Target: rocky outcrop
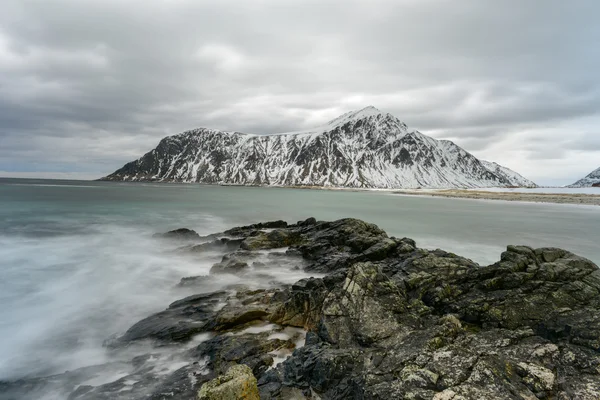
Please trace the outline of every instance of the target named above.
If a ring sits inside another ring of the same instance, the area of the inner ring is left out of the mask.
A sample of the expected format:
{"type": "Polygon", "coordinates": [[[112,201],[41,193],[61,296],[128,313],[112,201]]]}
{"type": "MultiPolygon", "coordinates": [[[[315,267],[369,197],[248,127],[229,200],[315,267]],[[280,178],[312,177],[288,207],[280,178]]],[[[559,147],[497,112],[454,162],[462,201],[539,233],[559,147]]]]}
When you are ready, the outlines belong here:
{"type": "Polygon", "coordinates": [[[175,230],[169,231],[165,233],[158,233],[154,235],[154,237],[170,239],[175,239],[180,240],[184,239],[191,240],[196,240],[200,239],[200,235],[193,230],[186,228],[180,228],[175,230]]]}
{"type": "MultiPolygon", "coordinates": [[[[151,370],[145,357],[136,359],[136,370],[128,379],[140,379],[147,384],[128,391],[126,398],[119,383],[70,390],[71,399],[114,399],[163,398],[165,393],[176,399],[193,398],[202,386],[202,396],[225,396],[225,391],[239,389],[256,378],[260,399],[421,399],[426,400],[505,399],[547,399],[598,400],[600,391],[600,270],[593,262],[561,249],[508,246],[498,262],[484,267],[448,251],[420,249],[412,239],[390,237],[376,226],[352,218],[325,222],[314,219],[267,228],[263,225],[241,227],[215,235],[210,240],[228,237],[240,245],[232,250],[222,247],[223,259],[213,267],[212,277],[230,274],[247,277],[269,276],[269,271],[299,265],[314,275],[292,284],[268,284],[258,289],[237,284],[223,291],[192,296],[171,304],[167,310],[142,320],[110,344],[113,352],[149,339],[158,347],[185,348],[183,358],[188,364],[167,376],[154,375],[158,384],[147,377],[151,370]],[[244,374],[230,373],[234,369],[246,366],[244,374]],[[198,334],[205,335],[199,344],[193,341],[198,334]]],[[[184,247],[191,256],[199,254],[184,247]]]]}
{"type": "Polygon", "coordinates": [[[204,384],[198,394],[198,400],[260,400],[257,384],[257,381],[250,368],[244,365],[235,365],[230,368],[225,375],[220,376],[204,384]]]}

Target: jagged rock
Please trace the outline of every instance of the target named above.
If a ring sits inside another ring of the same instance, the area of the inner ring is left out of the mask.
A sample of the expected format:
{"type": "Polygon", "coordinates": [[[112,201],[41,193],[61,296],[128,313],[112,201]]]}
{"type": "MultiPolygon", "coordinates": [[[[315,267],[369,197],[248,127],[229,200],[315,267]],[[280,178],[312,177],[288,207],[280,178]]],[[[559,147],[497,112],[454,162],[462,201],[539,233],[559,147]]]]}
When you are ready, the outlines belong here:
{"type": "Polygon", "coordinates": [[[220,262],[213,265],[210,271],[211,274],[226,273],[238,274],[242,272],[249,267],[249,262],[256,256],[250,252],[241,252],[240,251],[225,255],[220,262]]]}
{"type": "Polygon", "coordinates": [[[244,365],[235,365],[230,368],[227,373],[214,379],[204,384],[198,394],[198,400],[260,400],[257,384],[257,381],[250,368],[244,365]]]}
{"type": "Polygon", "coordinates": [[[190,277],[185,277],[181,278],[181,279],[177,286],[182,287],[193,286],[201,284],[205,282],[211,278],[207,276],[188,276],[190,277]]]}
{"type": "MultiPolygon", "coordinates": [[[[149,394],[139,388],[152,379],[140,372],[121,379],[139,381],[131,397],[122,394],[123,380],[92,388],[82,387],[73,398],[108,399],[161,398],[172,392],[172,398],[189,398],[202,383],[225,373],[234,364],[245,364],[256,377],[261,398],[283,400],[295,397],[301,399],[427,399],[444,400],[541,399],[598,400],[600,391],[600,271],[594,263],[562,249],[508,246],[498,262],[485,267],[446,251],[419,249],[412,239],[390,237],[376,226],[353,218],[330,222],[306,221],[290,226],[277,222],[232,229],[241,245],[225,256],[213,273],[244,263],[243,273],[267,282],[271,268],[289,268],[288,258],[303,258],[309,270],[322,273],[289,285],[268,285],[261,289],[240,285],[228,287],[227,291],[197,295],[172,303],[168,309],[138,322],[112,347],[119,347],[141,339],[152,339],[161,345],[180,345],[200,332],[207,332],[202,343],[185,351],[189,364],[163,378],[149,394]],[[270,256],[263,250],[285,244],[291,248],[270,256]],[[303,344],[298,330],[307,330],[303,344]],[[248,264],[261,269],[260,274],[248,264]]],[[[133,361],[136,371],[144,371],[144,358],[133,361]]],[[[29,384],[33,386],[58,382],[57,377],[29,384]]],[[[4,387],[11,392],[26,384],[4,387]]]]}
{"type": "Polygon", "coordinates": [[[261,397],[268,399],[283,399],[292,392],[305,398],[339,399],[348,397],[409,399],[515,399],[554,398],[593,399],[600,387],[600,273],[593,263],[561,249],[508,246],[498,263],[483,268],[472,261],[445,251],[419,249],[413,240],[392,238],[375,226],[352,218],[332,222],[302,221],[297,224],[265,232],[262,226],[244,227],[234,232],[241,238],[242,253],[225,257],[225,264],[249,259],[255,250],[290,246],[286,254],[299,255],[309,262],[307,269],[328,273],[325,277],[305,279],[282,289],[254,292],[240,292],[215,316],[213,328],[221,331],[238,330],[258,321],[268,321],[284,326],[301,327],[309,331],[305,345],[277,367],[272,367],[271,349],[292,345],[265,340],[268,334],[217,336],[197,349],[197,354],[209,355],[211,368],[220,374],[234,362],[241,362],[251,367],[258,378],[261,397]]]}
{"type": "Polygon", "coordinates": [[[331,291],[325,299],[322,306],[319,334],[325,341],[347,348],[358,346],[365,347],[395,335],[400,335],[404,330],[395,314],[403,313],[407,306],[406,297],[402,289],[381,272],[380,268],[372,264],[366,263],[357,263],[352,266],[348,272],[342,287],[331,291]]]}
{"type": "Polygon", "coordinates": [[[308,330],[312,330],[316,328],[321,316],[321,308],[327,294],[327,289],[323,279],[315,278],[310,278],[301,280],[292,285],[291,289],[279,295],[276,299],[280,301],[280,305],[271,316],[271,320],[282,325],[287,325],[305,328],[308,330]]]}
{"type": "Polygon", "coordinates": [[[198,253],[209,251],[233,251],[239,248],[242,241],[241,239],[232,239],[223,237],[225,238],[216,239],[212,241],[196,245],[188,249],[188,251],[198,253]]]}
{"type": "Polygon", "coordinates": [[[234,236],[248,236],[250,233],[263,230],[272,229],[277,229],[284,228],[288,227],[287,221],[279,220],[277,221],[272,221],[245,226],[233,228],[225,231],[224,234],[234,236]]]}
{"type": "Polygon", "coordinates": [[[302,240],[300,233],[288,230],[276,229],[267,233],[263,232],[259,232],[257,235],[248,237],[241,243],[240,247],[245,250],[249,250],[272,249],[286,247],[299,244],[302,240]]]}
{"type": "Polygon", "coordinates": [[[210,329],[215,325],[211,318],[214,314],[214,309],[217,303],[225,299],[227,292],[223,291],[213,292],[213,293],[194,295],[172,303],[167,310],[160,312],[142,320],[135,324],[122,336],[116,340],[107,342],[106,345],[110,347],[119,347],[141,339],[151,339],[164,342],[175,342],[188,340],[193,335],[210,329]]]}
{"type": "Polygon", "coordinates": [[[243,364],[249,366],[258,377],[267,370],[273,363],[273,359],[272,352],[283,349],[294,349],[294,343],[290,340],[284,340],[275,338],[269,339],[273,332],[269,331],[254,334],[246,333],[234,335],[223,335],[217,336],[201,344],[195,349],[193,354],[197,357],[204,357],[208,358],[208,366],[214,373],[219,374],[224,373],[229,367],[235,363],[243,364]]]}
{"type": "Polygon", "coordinates": [[[307,220],[297,222],[297,225],[300,226],[309,226],[317,224],[317,220],[313,217],[310,217],[306,219],[307,220]]]}

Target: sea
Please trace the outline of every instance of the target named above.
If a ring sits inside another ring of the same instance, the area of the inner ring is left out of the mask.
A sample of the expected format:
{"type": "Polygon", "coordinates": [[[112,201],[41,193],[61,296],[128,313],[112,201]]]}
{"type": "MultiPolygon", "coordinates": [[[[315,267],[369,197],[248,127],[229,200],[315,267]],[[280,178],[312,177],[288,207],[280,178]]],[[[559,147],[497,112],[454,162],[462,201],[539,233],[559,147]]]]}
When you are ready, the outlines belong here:
{"type": "MultiPolygon", "coordinates": [[[[377,224],[392,236],[413,238],[419,247],[445,249],[486,265],[496,262],[508,244],[519,244],[537,247],[561,247],[600,264],[600,207],[442,198],[401,195],[382,191],[323,190],[157,183],[128,183],[0,178],[0,382],[51,375],[113,361],[102,344],[106,339],[121,334],[140,319],[164,309],[173,301],[192,294],[176,285],[182,277],[205,275],[217,259],[194,257],[175,251],[174,245],[151,237],[155,233],[185,227],[204,235],[251,223],[282,219],[292,223],[310,217],[325,220],[353,217],[377,224]]],[[[305,276],[304,272],[281,271],[280,279],[291,283],[305,276]]],[[[98,376],[96,383],[103,384],[122,375],[98,376]]],[[[224,277],[221,286],[229,285],[235,277],[224,277]]],[[[209,288],[195,290],[215,290],[214,284],[209,288]]]]}

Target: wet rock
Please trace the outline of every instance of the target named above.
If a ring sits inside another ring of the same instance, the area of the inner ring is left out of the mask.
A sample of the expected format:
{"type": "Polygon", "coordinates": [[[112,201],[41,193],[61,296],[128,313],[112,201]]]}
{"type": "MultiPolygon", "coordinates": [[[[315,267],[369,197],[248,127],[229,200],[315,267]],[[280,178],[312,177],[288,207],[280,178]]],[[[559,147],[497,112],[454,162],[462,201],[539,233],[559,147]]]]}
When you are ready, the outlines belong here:
{"type": "MultiPolygon", "coordinates": [[[[173,303],[168,309],[137,323],[119,341],[120,346],[142,339],[151,339],[160,345],[179,346],[198,332],[209,332],[202,343],[186,349],[186,365],[163,377],[146,372],[149,356],[132,360],[136,374],[91,389],[82,386],[77,398],[103,399],[192,398],[204,382],[225,375],[233,365],[245,365],[256,379],[261,399],[433,399],[437,400],[504,399],[557,399],[598,400],[600,391],[600,269],[590,261],[561,249],[508,246],[498,262],[484,267],[447,251],[419,249],[413,240],[393,238],[374,225],[350,218],[326,223],[310,219],[291,226],[282,221],[235,228],[225,234],[237,237],[230,248],[228,241],[210,242],[203,249],[218,248],[228,252],[211,272],[231,272],[265,282],[265,288],[257,289],[242,285],[228,287],[229,292],[195,295],[173,303]],[[290,269],[293,259],[303,258],[305,269],[319,274],[290,285],[272,284],[271,269],[290,269]],[[289,247],[286,251],[268,254],[265,249],[289,247]],[[305,341],[296,331],[307,330],[305,341]],[[140,382],[126,387],[126,380],[140,382]]],[[[41,381],[28,383],[40,393],[41,381]]]]}
{"type": "Polygon", "coordinates": [[[235,365],[230,368],[227,373],[214,379],[204,384],[198,394],[198,400],[260,400],[257,384],[257,381],[249,367],[242,365],[235,365]]]}
{"type": "Polygon", "coordinates": [[[297,225],[303,227],[307,226],[316,225],[317,224],[317,220],[313,217],[310,217],[306,219],[307,220],[297,222],[297,225]]]}
{"type": "Polygon", "coordinates": [[[267,305],[246,305],[238,307],[226,307],[218,313],[215,322],[214,329],[220,331],[227,330],[252,321],[259,320],[268,316],[269,314],[267,305]]]}
{"type": "Polygon", "coordinates": [[[213,292],[213,293],[194,295],[172,303],[167,310],[160,312],[142,320],[135,324],[122,336],[116,340],[106,343],[110,347],[120,347],[141,339],[150,339],[165,342],[173,342],[186,341],[194,335],[208,330],[214,326],[214,321],[210,318],[215,316],[215,306],[226,297],[227,292],[223,291],[213,292]]]}
{"type": "Polygon", "coordinates": [[[241,243],[242,243],[242,239],[219,238],[212,241],[196,245],[187,250],[194,253],[198,253],[210,251],[233,251],[239,248],[241,243]]]}
{"type": "Polygon", "coordinates": [[[186,228],[182,228],[174,230],[163,233],[158,233],[153,235],[153,237],[169,239],[184,240],[197,240],[201,238],[199,234],[193,230],[186,228]]]}
{"type": "Polygon", "coordinates": [[[273,332],[271,331],[256,333],[240,333],[233,335],[223,335],[217,336],[199,345],[193,352],[195,357],[208,359],[208,366],[215,374],[223,374],[231,365],[238,364],[243,364],[249,366],[255,375],[260,377],[267,369],[273,365],[273,356],[271,353],[278,350],[294,348],[294,343],[290,340],[284,340],[276,338],[270,338],[273,332]]]}
{"type": "Polygon", "coordinates": [[[250,250],[271,249],[287,247],[292,245],[296,245],[302,242],[302,236],[296,232],[288,230],[277,229],[270,232],[259,232],[257,235],[248,237],[241,243],[240,247],[245,250],[250,250]]]}
{"type": "Polygon", "coordinates": [[[235,236],[247,236],[254,232],[267,229],[276,229],[285,228],[288,226],[287,222],[282,220],[274,221],[254,224],[246,226],[233,228],[223,232],[228,235],[235,236]]]}
{"type": "Polygon", "coordinates": [[[185,277],[181,278],[181,279],[177,286],[183,287],[192,286],[196,286],[201,284],[211,279],[207,276],[191,276],[189,277],[185,277]]]}

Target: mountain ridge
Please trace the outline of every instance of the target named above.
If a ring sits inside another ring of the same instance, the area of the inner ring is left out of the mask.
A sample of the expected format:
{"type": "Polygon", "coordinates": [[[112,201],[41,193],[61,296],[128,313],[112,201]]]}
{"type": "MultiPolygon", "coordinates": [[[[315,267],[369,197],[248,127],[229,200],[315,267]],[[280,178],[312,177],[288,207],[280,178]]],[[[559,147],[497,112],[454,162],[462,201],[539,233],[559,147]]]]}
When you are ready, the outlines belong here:
{"type": "Polygon", "coordinates": [[[503,173],[491,171],[477,158],[451,141],[434,139],[416,130],[409,130],[407,125],[392,115],[371,106],[344,114],[319,127],[307,130],[267,135],[227,132],[214,129],[199,128],[163,138],[156,148],[102,179],[121,181],[164,181],[251,185],[348,187],[355,188],[447,188],[462,187],[469,188],[497,186],[520,186],[525,182],[536,185],[508,168],[502,167],[503,173]]]}
{"type": "Polygon", "coordinates": [[[583,178],[568,186],[569,187],[574,188],[591,187],[596,186],[600,186],[600,168],[596,169],[587,175],[583,178]]]}

